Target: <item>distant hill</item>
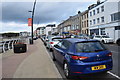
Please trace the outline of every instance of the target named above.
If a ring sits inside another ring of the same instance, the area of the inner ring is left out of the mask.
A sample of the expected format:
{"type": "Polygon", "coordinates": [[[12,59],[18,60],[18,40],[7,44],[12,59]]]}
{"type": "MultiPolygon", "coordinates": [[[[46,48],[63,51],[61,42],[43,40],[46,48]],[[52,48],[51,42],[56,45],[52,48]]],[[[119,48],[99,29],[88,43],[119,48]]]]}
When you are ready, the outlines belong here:
{"type": "Polygon", "coordinates": [[[2,35],[1,33],[2,37],[18,37],[19,35],[19,33],[2,33],[2,35]]]}

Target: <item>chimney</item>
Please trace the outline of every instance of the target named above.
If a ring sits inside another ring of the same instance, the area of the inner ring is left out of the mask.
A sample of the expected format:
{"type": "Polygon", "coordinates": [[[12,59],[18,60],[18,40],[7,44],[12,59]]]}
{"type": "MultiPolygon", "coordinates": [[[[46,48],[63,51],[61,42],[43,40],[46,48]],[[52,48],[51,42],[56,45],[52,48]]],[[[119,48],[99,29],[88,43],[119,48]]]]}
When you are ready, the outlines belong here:
{"type": "Polygon", "coordinates": [[[97,5],[101,4],[100,3],[100,0],[97,0],[97,5]]]}
{"type": "Polygon", "coordinates": [[[82,12],[78,11],[78,15],[79,14],[82,12]]]}
{"type": "Polygon", "coordinates": [[[72,16],[69,16],[69,18],[72,18],[72,16]]]}

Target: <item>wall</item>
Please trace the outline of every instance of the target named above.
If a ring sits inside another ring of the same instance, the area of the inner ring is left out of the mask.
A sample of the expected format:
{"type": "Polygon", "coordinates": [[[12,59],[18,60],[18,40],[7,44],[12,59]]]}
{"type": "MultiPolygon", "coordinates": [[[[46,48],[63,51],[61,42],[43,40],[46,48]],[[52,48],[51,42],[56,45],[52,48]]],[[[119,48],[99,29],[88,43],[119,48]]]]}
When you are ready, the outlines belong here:
{"type": "Polygon", "coordinates": [[[49,34],[47,33],[53,29],[50,27],[46,27],[46,30],[45,31],[47,36],[49,34]]]}

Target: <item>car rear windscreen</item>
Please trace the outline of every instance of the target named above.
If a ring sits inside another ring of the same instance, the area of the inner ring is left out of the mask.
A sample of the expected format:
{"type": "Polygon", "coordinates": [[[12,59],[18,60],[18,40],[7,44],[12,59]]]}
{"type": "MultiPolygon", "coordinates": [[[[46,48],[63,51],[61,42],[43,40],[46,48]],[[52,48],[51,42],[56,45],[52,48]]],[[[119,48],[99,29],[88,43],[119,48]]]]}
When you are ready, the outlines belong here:
{"type": "Polygon", "coordinates": [[[81,43],[77,43],[76,46],[76,52],[78,53],[82,53],[80,52],[84,53],[97,52],[103,51],[106,50],[105,46],[99,42],[79,42],[81,43]]]}

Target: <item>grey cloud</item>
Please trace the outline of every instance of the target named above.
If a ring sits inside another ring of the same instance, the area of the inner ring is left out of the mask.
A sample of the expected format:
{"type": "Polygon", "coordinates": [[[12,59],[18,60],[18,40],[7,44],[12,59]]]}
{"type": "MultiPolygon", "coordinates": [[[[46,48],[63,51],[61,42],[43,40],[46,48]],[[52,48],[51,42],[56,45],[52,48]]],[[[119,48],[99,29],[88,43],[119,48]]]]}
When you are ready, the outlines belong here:
{"type": "MultiPolygon", "coordinates": [[[[83,2],[78,3],[74,2],[75,3],[69,2],[47,2],[49,3],[45,2],[37,2],[36,7],[34,19],[34,23],[38,23],[39,22],[41,24],[53,22],[59,22],[69,17],[70,16],[77,14],[77,10],[86,9],[88,5],[89,6],[91,4],[90,2],[86,3],[88,2],[81,3],[83,2]]],[[[10,22],[23,23],[27,23],[27,18],[31,17],[31,13],[27,12],[30,10],[32,10],[33,4],[32,2],[5,2],[3,3],[2,4],[2,21],[5,22],[10,22]]]]}

